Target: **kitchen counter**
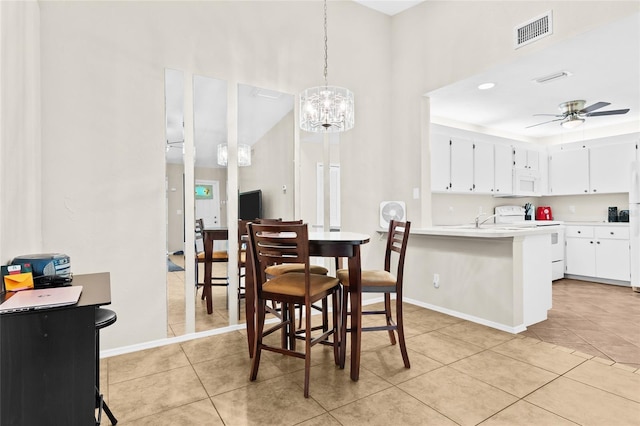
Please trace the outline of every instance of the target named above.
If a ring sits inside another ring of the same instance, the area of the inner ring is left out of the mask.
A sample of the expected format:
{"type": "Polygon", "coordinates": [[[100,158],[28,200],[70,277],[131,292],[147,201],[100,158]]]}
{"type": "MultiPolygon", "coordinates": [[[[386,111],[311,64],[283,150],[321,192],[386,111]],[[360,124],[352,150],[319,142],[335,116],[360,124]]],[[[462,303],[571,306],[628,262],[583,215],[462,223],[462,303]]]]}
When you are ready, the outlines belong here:
{"type": "Polygon", "coordinates": [[[462,225],[451,225],[435,226],[415,229],[411,229],[410,233],[418,235],[433,235],[459,237],[490,238],[510,238],[519,236],[551,234],[554,230],[555,226],[537,226],[534,224],[523,224],[515,223],[513,224],[483,224],[477,229],[474,224],[462,225]]]}
{"type": "Polygon", "coordinates": [[[629,222],[615,222],[593,221],[576,221],[574,222],[566,221],[564,222],[566,225],[589,226],[618,226],[627,227],[629,226],[629,222]]]}
{"type": "Polygon", "coordinates": [[[551,306],[552,267],[551,256],[551,234],[558,231],[558,226],[522,226],[485,224],[476,229],[474,224],[453,226],[436,226],[412,229],[405,265],[406,276],[423,277],[419,282],[405,282],[405,294],[408,300],[426,308],[512,333],[523,332],[528,326],[547,319],[547,313],[551,306]]]}

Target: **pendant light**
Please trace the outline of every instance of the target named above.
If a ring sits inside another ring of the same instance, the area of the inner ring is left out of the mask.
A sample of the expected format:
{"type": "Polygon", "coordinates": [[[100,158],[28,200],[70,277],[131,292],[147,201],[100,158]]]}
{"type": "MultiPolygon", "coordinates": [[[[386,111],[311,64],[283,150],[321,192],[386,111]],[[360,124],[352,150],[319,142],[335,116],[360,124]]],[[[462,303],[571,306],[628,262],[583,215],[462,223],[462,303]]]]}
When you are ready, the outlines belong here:
{"type": "Polygon", "coordinates": [[[328,85],[328,60],[327,13],[327,0],[324,4],[324,85],[307,89],[300,94],[300,128],[305,131],[312,132],[325,132],[330,133],[343,132],[351,129],[354,125],[354,96],[352,92],[345,88],[328,85]]]}
{"type": "MultiPolygon", "coordinates": [[[[238,144],[238,156],[237,160],[240,167],[251,166],[251,146],[244,144],[238,144]]],[[[223,166],[227,166],[228,158],[228,144],[219,144],[217,148],[217,161],[218,165],[223,166]]]]}

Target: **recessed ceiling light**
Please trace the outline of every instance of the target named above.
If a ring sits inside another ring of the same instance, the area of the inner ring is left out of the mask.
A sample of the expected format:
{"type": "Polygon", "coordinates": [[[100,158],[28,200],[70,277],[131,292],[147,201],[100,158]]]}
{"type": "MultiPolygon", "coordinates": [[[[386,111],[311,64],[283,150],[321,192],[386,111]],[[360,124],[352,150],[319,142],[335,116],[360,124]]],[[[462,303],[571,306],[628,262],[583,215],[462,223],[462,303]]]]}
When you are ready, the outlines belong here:
{"type": "Polygon", "coordinates": [[[480,90],[484,90],[493,89],[491,88],[495,87],[495,83],[489,82],[485,83],[483,83],[479,85],[478,84],[478,89],[480,90]]]}

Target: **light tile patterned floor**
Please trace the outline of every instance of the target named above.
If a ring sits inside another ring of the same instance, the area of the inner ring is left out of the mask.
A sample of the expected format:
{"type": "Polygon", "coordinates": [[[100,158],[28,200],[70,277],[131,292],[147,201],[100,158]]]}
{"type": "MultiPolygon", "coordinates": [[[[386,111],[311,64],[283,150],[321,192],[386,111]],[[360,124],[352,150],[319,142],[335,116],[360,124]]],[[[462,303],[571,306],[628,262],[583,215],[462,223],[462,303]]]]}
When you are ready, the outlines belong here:
{"type": "Polygon", "coordinates": [[[563,279],[553,283],[553,308],[549,311],[548,320],[541,322],[530,327],[523,335],[570,348],[613,362],[621,363],[640,368],[640,293],[634,292],[628,287],[594,283],[568,279],[563,279]]]}
{"type": "Polygon", "coordinates": [[[404,369],[398,346],[390,346],[385,332],[364,334],[361,374],[359,382],[349,380],[348,367],[342,371],[334,365],[330,348],[321,346],[313,349],[310,398],[305,400],[302,391],[304,361],[267,353],[263,356],[257,382],[248,381],[250,362],[246,348],[246,335],[239,331],[114,357],[102,360],[102,386],[110,407],[123,425],[387,425],[391,424],[406,425],[639,425],[640,414],[640,366],[631,343],[637,351],[640,297],[629,289],[567,280],[554,284],[554,306],[549,320],[520,335],[513,335],[411,305],[405,307],[409,354],[413,368],[404,369]],[[576,338],[571,337],[564,346],[537,337],[568,336],[569,332],[543,332],[563,326],[599,352],[594,357],[584,345],[574,349],[566,347],[576,338]],[[614,335],[613,343],[603,337],[595,337],[582,329],[614,335]],[[588,312],[588,306],[598,310],[597,318],[588,312]],[[626,362],[614,362],[619,353],[626,362]]]}

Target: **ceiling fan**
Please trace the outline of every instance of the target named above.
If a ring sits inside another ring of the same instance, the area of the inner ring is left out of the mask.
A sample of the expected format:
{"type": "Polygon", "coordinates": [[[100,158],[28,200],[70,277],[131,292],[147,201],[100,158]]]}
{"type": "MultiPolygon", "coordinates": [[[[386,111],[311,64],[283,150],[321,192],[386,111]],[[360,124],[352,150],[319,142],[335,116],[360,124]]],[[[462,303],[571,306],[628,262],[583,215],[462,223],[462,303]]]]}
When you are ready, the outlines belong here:
{"type": "Polygon", "coordinates": [[[551,116],[559,118],[525,127],[529,128],[557,121],[561,121],[562,127],[569,128],[574,128],[579,126],[585,121],[585,117],[603,116],[610,115],[617,115],[626,114],[630,109],[625,109],[602,111],[595,111],[611,104],[607,102],[598,102],[587,107],[585,107],[586,100],[574,100],[559,104],[560,114],[534,114],[534,116],[551,116]]]}

